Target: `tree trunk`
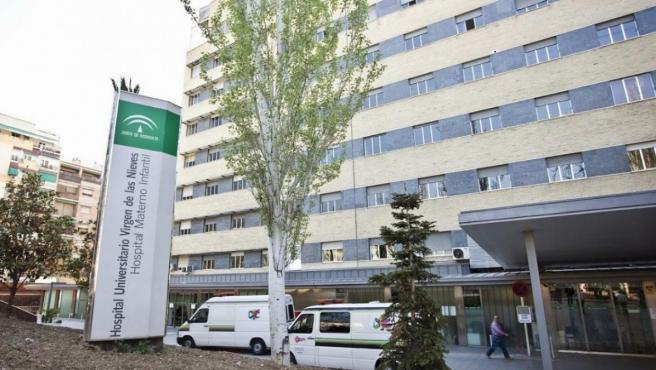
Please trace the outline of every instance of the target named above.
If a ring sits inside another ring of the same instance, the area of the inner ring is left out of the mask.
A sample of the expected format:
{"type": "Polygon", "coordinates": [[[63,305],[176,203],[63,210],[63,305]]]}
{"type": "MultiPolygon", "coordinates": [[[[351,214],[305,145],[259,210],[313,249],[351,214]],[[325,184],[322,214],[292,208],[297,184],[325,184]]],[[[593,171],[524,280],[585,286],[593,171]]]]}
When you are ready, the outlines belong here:
{"type": "Polygon", "coordinates": [[[7,306],[6,317],[10,317],[13,310],[13,306],[19,283],[20,278],[18,279],[13,279],[9,291],[8,305],[7,306]]]}
{"type": "Polygon", "coordinates": [[[284,267],[281,271],[276,271],[276,266],[284,266],[284,249],[282,231],[278,225],[274,222],[272,226],[271,235],[269,238],[269,252],[268,257],[269,261],[268,272],[269,321],[271,338],[269,343],[271,350],[271,360],[280,365],[288,366],[290,362],[288,337],[287,326],[287,315],[285,291],[284,267]],[[279,261],[281,257],[283,260],[279,261]]]}

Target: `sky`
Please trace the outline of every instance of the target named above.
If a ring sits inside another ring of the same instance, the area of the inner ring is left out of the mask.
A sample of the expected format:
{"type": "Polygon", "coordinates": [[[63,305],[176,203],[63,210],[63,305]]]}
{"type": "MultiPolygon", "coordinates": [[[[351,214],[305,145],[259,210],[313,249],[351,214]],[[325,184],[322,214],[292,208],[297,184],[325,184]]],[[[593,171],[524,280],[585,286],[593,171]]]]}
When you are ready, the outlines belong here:
{"type": "MultiPolygon", "coordinates": [[[[178,105],[182,102],[185,54],[192,44],[191,35],[192,25],[179,0],[0,0],[0,112],[35,123],[37,128],[60,135],[63,161],[78,158],[85,164],[104,163],[113,96],[110,78],[130,77],[141,86],[141,94],[168,100],[178,105]]],[[[204,5],[210,0],[196,0],[191,3],[196,7],[204,5]]]]}

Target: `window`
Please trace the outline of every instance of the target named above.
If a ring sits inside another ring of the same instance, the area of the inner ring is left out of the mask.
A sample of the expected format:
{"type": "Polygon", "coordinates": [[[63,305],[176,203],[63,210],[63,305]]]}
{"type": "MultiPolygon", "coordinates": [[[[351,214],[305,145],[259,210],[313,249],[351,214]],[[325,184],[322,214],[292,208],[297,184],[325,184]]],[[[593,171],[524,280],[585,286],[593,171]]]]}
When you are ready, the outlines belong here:
{"type": "Polygon", "coordinates": [[[634,17],[631,15],[597,25],[597,33],[600,44],[603,46],[638,37],[639,33],[637,27],[634,17]]]}
{"type": "Polygon", "coordinates": [[[401,5],[403,8],[407,8],[418,4],[423,2],[425,0],[401,0],[401,5]]]}
{"type": "Polygon", "coordinates": [[[458,33],[463,33],[474,29],[482,26],[482,13],[481,9],[476,9],[478,10],[471,11],[467,13],[459,15],[455,19],[456,24],[458,33]]]}
{"type": "Polygon", "coordinates": [[[313,332],[314,314],[301,314],[296,320],[289,330],[289,333],[294,334],[312,334],[313,332]]]}
{"type": "Polygon", "coordinates": [[[211,117],[209,121],[209,128],[212,128],[220,126],[222,123],[222,118],[220,117],[211,117]]]}
{"type": "Polygon", "coordinates": [[[649,143],[645,143],[636,145],[628,146],[627,148],[627,152],[629,159],[631,171],[639,171],[649,169],[656,168],[656,142],[649,143]]]}
{"type": "Polygon", "coordinates": [[[343,246],[341,242],[332,242],[328,243],[322,243],[322,262],[326,263],[327,262],[343,262],[343,246]]]}
{"type": "Polygon", "coordinates": [[[207,63],[207,68],[208,70],[211,69],[218,67],[220,65],[220,61],[219,61],[218,57],[214,57],[209,61],[207,63]]]}
{"type": "Polygon", "coordinates": [[[180,223],[180,227],[179,234],[182,235],[186,235],[191,234],[191,221],[183,221],[180,223]]]}
{"type": "Polygon", "coordinates": [[[198,76],[200,71],[200,65],[197,64],[190,67],[190,76],[192,79],[198,76]]]}
{"type": "Polygon", "coordinates": [[[560,93],[535,99],[537,118],[539,120],[551,119],[571,114],[573,113],[572,106],[568,92],[560,93]]]}
{"type": "Polygon", "coordinates": [[[245,228],[245,217],[239,217],[233,216],[231,220],[231,229],[245,228]]]}
{"type": "Polygon", "coordinates": [[[189,185],[190,186],[184,186],[182,189],[182,194],[181,199],[184,200],[188,200],[193,198],[193,186],[189,185]]]}
{"type": "Polygon", "coordinates": [[[404,35],[406,50],[412,50],[421,47],[424,43],[424,39],[427,33],[427,28],[423,28],[421,29],[404,35]]]}
{"type": "Polygon", "coordinates": [[[408,80],[411,90],[411,94],[416,96],[424,94],[434,89],[433,77],[432,73],[413,78],[408,80]]]}
{"type": "Polygon", "coordinates": [[[375,61],[379,60],[381,55],[379,47],[379,45],[375,45],[370,47],[367,51],[366,56],[366,62],[368,63],[372,63],[375,61]]]}
{"type": "Polygon", "coordinates": [[[218,148],[211,148],[213,149],[208,149],[207,156],[207,162],[211,162],[220,159],[220,149],[218,148]]]}
{"type": "Polygon", "coordinates": [[[321,312],[320,315],[320,329],[319,327],[321,333],[350,333],[350,312],[321,312]]]}
{"type": "Polygon", "coordinates": [[[202,263],[203,269],[214,269],[215,264],[215,260],[213,258],[209,257],[204,257],[202,263]]]}
{"type": "Polygon", "coordinates": [[[586,173],[584,164],[580,153],[574,154],[550,158],[547,159],[547,171],[549,182],[558,182],[586,178],[586,173]]]}
{"type": "Polygon", "coordinates": [[[376,260],[393,259],[393,247],[391,246],[385,245],[383,240],[379,238],[375,239],[370,239],[369,241],[371,260],[376,260]]]}
{"type": "Polygon", "coordinates": [[[389,198],[389,185],[382,185],[380,186],[371,187],[367,188],[367,207],[373,207],[382,206],[388,203],[390,199],[389,198]]]}
{"type": "Polygon", "coordinates": [[[376,5],[372,5],[368,7],[368,21],[372,21],[378,18],[377,17],[376,5]]]}
{"type": "Polygon", "coordinates": [[[479,183],[481,191],[489,191],[508,188],[512,187],[510,175],[507,171],[507,166],[497,166],[478,170],[479,183]]]}
{"type": "Polygon", "coordinates": [[[382,139],[383,135],[377,135],[364,138],[364,150],[365,156],[369,156],[379,154],[383,152],[382,139]]]}
{"type": "Polygon", "coordinates": [[[262,250],[261,257],[261,265],[262,267],[266,267],[269,265],[268,254],[268,250],[264,249],[266,250],[262,250]]]}
{"type": "Polygon", "coordinates": [[[472,131],[473,134],[477,134],[490,131],[497,130],[503,127],[501,121],[498,110],[497,108],[476,112],[470,114],[470,119],[472,131]]]}
{"type": "Polygon", "coordinates": [[[331,163],[339,158],[339,148],[336,146],[327,149],[324,157],[320,163],[327,164],[331,163]]]}
{"type": "Polygon", "coordinates": [[[244,253],[242,252],[234,252],[230,254],[230,268],[233,269],[237,269],[244,268],[244,253]]]}
{"type": "Polygon", "coordinates": [[[516,5],[517,13],[523,13],[531,11],[548,5],[558,0],[516,0],[516,5]]]}
{"type": "Polygon", "coordinates": [[[377,90],[370,91],[368,95],[364,100],[362,109],[367,109],[374,108],[383,103],[383,90],[381,89],[375,89],[377,90]]]}
{"type": "Polygon", "coordinates": [[[217,224],[215,223],[207,223],[207,221],[205,221],[204,228],[204,232],[213,232],[217,231],[217,224]]]}
{"type": "Polygon", "coordinates": [[[337,192],[338,193],[322,194],[320,197],[320,213],[330,213],[335,212],[341,209],[341,193],[337,192]]]}
{"type": "Polygon", "coordinates": [[[655,92],[653,80],[651,75],[649,73],[617,80],[611,82],[611,89],[615,105],[652,98],[655,96],[655,92]]]}
{"type": "Polygon", "coordinates": [[[463,78],[465,82],[481,79],[489,76],[493,74],[490,57],[483,58],[463,64],[463,78]]]}
{"type": "Polygon", "coordinates": [[[82,195],[88,197],[93,197],[94,193],[93,194],[93,189],[89,189],[83,188],[82,191],[82,195]]]}
{"type": "Polygon", "coordinates": [[[195,154],[188,154],[184,155],[184,168],[196,166],[195,165],[195,154]]]}
{"type": "Polygon", "coordinates": [[[209,310],[208,308],[201,308],[203,309],[199,309],[189,320],[189,323],[207,323],[209,310]]]}
{"type": "Polygon", "coordinates": [[[188,106],[192,106],[199,103],[200,94],[193,94],[195,95],[190,95],[188,99],[188,106]]]}
{"type": "Polygon", "coordinates": [[[414,143],[416,145],[422,145],[431,143],[439,141],[441,137],[438,124],[437,122],[413,127],[414,143]]]}
{"type": "Polygon", "coordinates": [[[323,29],[321,29],[317,31],[316,35],[316,39],[318,42],[322,42],[325,38],[325,30],[323,29]]]}
{"type": "Polygon", "coordinates": [[[541,63],[555,59],[560,58],[560,53],[557,41],[555,37],[548,39],[544,40],[524,46],[526,65],[528,66],[541,63]]]}
{"type": "Polygon", "coordinates": [[[232,189],[233,191],[242,190],[247,188],[247,181],[244,179],[240,177],[234,176],[233,179],[232,185],[232,189]]]}
{"type": "Polygon", "coordinates": [[[419,180],[420,192],[422,199],[430,199],[439,198],[447,196],[447,191],[444,180],[444,176],[439,176],[435,177],[425,178],[419,180]]]}
{"type": "Polygon", "coordinates": [[[192,123],[194,124],[187,124],[186,127],[186,136],[189,136],[194,134],[197,133],[197,128],[198,128],[196,123],[192,123]]]}
{"type": "Polygon", "coordinates": [[[205,195],[208,196],[214,195],[219,193],[219,184],[215,183],[208,183],[206,186],[205,191],[205,195]]]}

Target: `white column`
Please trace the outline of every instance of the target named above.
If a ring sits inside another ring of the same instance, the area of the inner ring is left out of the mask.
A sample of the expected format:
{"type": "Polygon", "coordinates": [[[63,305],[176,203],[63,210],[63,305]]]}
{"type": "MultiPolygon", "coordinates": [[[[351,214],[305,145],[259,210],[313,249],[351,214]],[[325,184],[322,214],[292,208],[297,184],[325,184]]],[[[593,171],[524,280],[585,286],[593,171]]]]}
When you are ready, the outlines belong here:
{"type": "Polygon", "coordinates": [[[536,253],[534,236],[532,231],[524,231],[525,246],[529,268],[531,284],[537,322],[543,370],[554,370],[553,366],[552,355],[547,326],[544,304],[542,295],[540,278],[536,253]]]}

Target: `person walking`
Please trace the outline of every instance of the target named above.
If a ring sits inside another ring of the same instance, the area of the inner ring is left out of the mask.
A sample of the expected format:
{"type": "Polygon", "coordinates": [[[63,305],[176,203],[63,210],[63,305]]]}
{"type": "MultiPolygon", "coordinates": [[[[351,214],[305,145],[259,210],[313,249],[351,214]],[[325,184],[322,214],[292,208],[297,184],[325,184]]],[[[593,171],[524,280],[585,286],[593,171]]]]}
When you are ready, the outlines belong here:
{"type": "Polygon", "coordinates": [[[495,351],[498,346],[501,349],[506,359],[511,359],[508,352],[504,342],[506,337],[510,335],[504,331],[503,325],[499,321],[498,315],[495,315],[492,322],[490,326],[490,330],[492,335],[492,341],[491,345],[487,351],[486,356],[491,359],[491,356],[495,351]]]}

